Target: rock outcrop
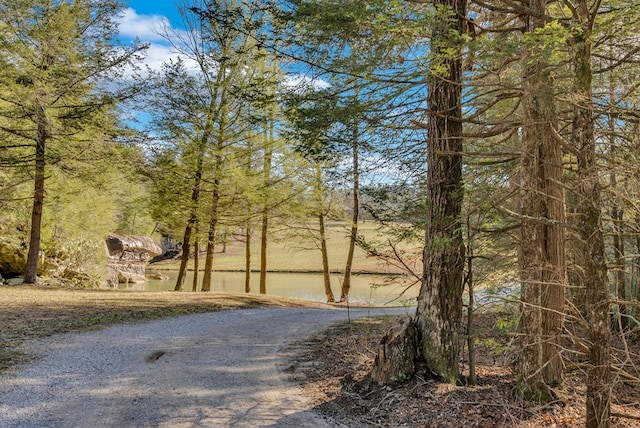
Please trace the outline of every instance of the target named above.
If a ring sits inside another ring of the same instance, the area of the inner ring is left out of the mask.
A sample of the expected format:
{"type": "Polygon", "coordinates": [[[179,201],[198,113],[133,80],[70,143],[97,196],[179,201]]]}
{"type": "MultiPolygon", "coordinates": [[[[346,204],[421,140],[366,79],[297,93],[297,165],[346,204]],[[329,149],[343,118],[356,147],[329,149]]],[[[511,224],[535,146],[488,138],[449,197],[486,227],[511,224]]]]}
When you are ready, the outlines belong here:
{"type": "Polygon", "coordinates": [[[26,249],[19,246],[8,240],[6,240],[0,237],[0,275],[8,278],[14,276],[23,275],[26,263],[26,249]]]}
{"type": "Polygon", "coordinates": [[[140,236],[132,236],[110,235],[106,239],[106,245],[108,257],[107,266],[108,270],[107,277],[107,281],[110,286],[115,286],[119,283],[136,283],[145,281],[145,267],[149,259],[161,253],[161,249],[150,237],[140,236]]]}

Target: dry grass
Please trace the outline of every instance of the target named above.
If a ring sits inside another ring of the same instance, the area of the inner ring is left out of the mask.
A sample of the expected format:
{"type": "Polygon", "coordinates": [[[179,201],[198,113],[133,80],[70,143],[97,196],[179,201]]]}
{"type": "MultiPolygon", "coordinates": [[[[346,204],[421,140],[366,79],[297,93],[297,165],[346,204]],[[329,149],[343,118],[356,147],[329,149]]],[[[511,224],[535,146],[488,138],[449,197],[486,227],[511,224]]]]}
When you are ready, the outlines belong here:
{"type": "MultiPolygon", "coordinates": [[[[379,339],[394,322],[394,318],[363,320],[336,326],[305,342],[296,344],[297,352],[288,371],[295,380],[302,383],[306,395],[314,402],[317,411],[329,415],[350,426],[416,426],[537,427],[541,426],[576,427],[584,425],[584,373],[567,372],[565,389],[558,391],[559,401],[547,406],[520,401],[513,393],[514,380],[509,352],[494,345],[505,340],[500,329],[496,330],[496,313],[486,313],[477,315],[477,331],[481,340],[477,348],[479,385],[474,387],[444,385],[420,377],[395,388],[377,388],[367,379],[379,339]]],[[[331,307],[326,304],[269,296],[222,293],[131,292],[127,291],[73,289],[38,286],[0,286],[0,371],[26,360],[18,351],[18,346],[28,340],[63,332],[80,331],[118,323],[221,310],[263,307],[331,307]]],[[[640,427],[640,393],[635,384],[629,385],[622,379],[617,382],[612,395],[614,416],[611,425],[618,427],[640,427]]],[[[634,343],[633,355],[637,355],[640,344],[634,343]]]]}
{"type": "Polygon", "coordinates": [[[11,366],[24,361],[25,357],[17,349],[24,341],[59,333],[85,330],[117,323],[136,321],[171,316],[215,311],[227,309],[239,309],[261,307],[328,307],[325,304],[271,296],[224,293],[154,292],[141,292],[106,290],[75,289],[39,286],[0,286],[0,372],[11,366]]]}

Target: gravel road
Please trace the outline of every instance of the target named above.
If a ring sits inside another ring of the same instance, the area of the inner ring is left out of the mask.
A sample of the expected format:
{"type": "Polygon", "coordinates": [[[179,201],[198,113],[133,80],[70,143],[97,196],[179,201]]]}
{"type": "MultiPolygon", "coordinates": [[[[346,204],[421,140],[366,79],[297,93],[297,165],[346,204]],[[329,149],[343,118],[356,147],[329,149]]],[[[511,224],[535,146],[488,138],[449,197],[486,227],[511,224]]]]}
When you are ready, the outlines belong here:
{"type": "MultiPolygon", "coordinates": [[[[288,382],[282,371],[287,345],[296,340],[305,338],[334,322],[347,320],[347,311],[342,309],[249,309],[184,316],[143,323],[119,325],[93,332],[58,335],[28,343],[25,352],[38,356],[33,362],[0,376],[0,427],[257,427],[324,427],[336,425],[315,415],[295,384],[288,382]]],[[[351,318],[377,314],[407,313],[410,309],[350,310],[351,318]]]]}

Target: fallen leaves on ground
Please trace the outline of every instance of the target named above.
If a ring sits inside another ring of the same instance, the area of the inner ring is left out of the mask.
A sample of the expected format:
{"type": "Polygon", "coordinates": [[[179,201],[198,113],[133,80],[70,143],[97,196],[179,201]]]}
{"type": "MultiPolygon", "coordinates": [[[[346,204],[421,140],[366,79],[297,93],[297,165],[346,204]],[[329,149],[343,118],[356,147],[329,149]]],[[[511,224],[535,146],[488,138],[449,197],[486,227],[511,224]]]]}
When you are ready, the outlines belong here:
{"type": "MultiPolygon", "coordinates": [[[[502,337],[503,332],[496,328],[498,314],[489,312],[475,316],[479,341],[476,350],[478,384],[474,386],[460,386],[444,384],[419,376],[404,384],[394,387],[378,387],[371,382],[369,375],[380,338],[398,319],[394,317],[359,320],[335,326],[293,348],[293,356],[287,371],[291,379],[300,383],[306,396],[312,400],[316,411],[350,427],[379,426],[444,427],[582,427],[585,423],[585,373],[575,370],[567,372],[564,388],[558,391],[558,402],[547,404],[525,402],[515,395],[515,377],[513,369],[513,356],[508,348],[495,345],[508,342],[508,337],[502,337]]],[[[612,397],[612,427],[640,427],[640,384],[618,379],[612,397]]],[[[640,345],[637,338],[629,352],[637,356],[640,345]]],[[[467,353],[463,351],[461,365],[468,370],[467,353]]]]}

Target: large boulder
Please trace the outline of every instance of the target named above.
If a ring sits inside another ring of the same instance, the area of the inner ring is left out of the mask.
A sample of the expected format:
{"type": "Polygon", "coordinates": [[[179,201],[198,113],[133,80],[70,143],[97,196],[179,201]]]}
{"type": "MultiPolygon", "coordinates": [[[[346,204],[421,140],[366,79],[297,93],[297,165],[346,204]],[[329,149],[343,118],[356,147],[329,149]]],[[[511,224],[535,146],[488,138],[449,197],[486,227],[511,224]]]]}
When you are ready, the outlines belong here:
{"type": "Polygon", "coordinates": [[[160,254],[162,250],[150,237],[140,236],[109,235],[105,241],[108,256],[107,265],[108,268],[107,281],[111,286],[115,286],[119,283],[132,283],[143,282],[145,279],[145,267],[149,259],[160,254]]]}
{"type": "Polygon", "coordinates": [[[135,253],[137,258],[144,258],[146,260],[162,253],[162,249],[154,242],[152,238],[144,236],[133,236],[109,235],[106,240],[107,249],[110,257],[115,257],[122,258],[123,256],[130,257],[135,253]]]}
{"type": "Polygon", "coordinates": [[[119,271],[118,274],[118,282],[121,283],[133,284],[146,282],[146,277],[135,273],[129,272],[125,272],[119,271]]]}
{"type": "Polygon", "coordinates": [[[12,243],[4,238],[0,237],[0,275],[6,278],[23,274],[26,264],[26,249],[12,243]]]}

